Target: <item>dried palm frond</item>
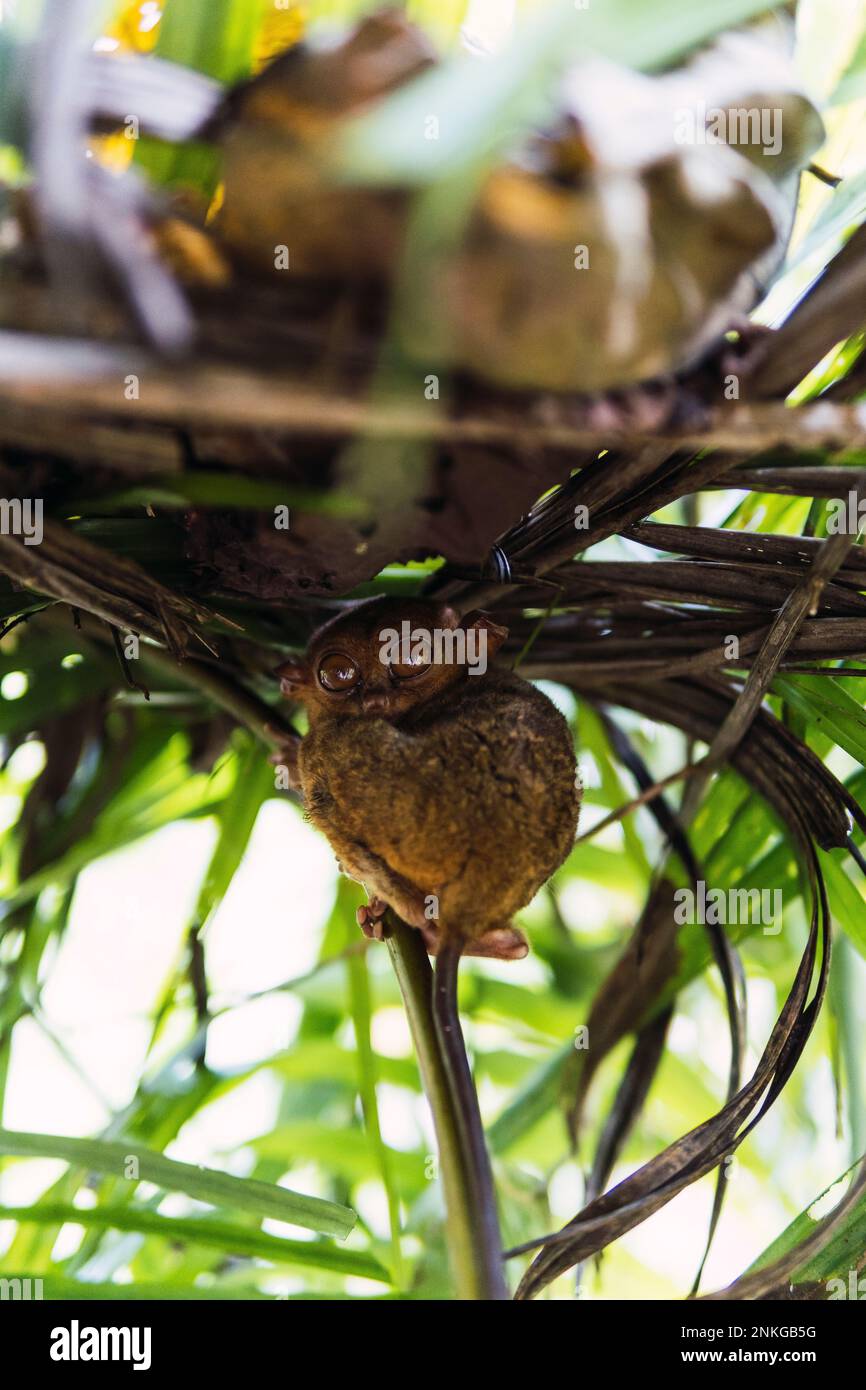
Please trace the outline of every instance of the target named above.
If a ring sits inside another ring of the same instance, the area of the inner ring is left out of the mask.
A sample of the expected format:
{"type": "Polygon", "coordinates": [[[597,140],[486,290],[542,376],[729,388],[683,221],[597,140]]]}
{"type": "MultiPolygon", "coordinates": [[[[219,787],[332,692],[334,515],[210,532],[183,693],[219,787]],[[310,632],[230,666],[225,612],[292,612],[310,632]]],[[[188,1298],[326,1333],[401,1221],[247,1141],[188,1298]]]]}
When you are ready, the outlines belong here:
{"type": "MultiPolygon", "coordinates": [[[[270,119],[273,72],[224,102],[220,84],[152,58],[97,59],[81,39],[84,4],[46,0],[44,22],[66,40],[34,49],[29,109],[18,92],[13,120],[30,125],[35,185],[14,218],[20,242],[0,266],[0,465],[8,497],[40,496],[48,512],[41,546],[0,535],[4,635],[17,623],[36,642],[56,643],[83,614],[81,641],[98,659],[78,707],[36,720],[49,763],[27,799],[21,871],[36,881],[45,861],[38,836],[63,802],[89,738],[100,744],[102,784],[50,845],[54,854],[90,827],[127,763],[126,727],[109,727],[109,708],[129,678],[117,634],[141,634],[147,683],[173,699],[198,755],[211,762],[237,722],[278,752],[294,732],[277,710],[273,669],[334,607],[391,578],[381,571],[398,562],[444,561],[400,578],[461,607],[493,606],[511,628],[507,652],[527,677],[561,682],[600,714],[614,756],[645,792],[654,777],[617,723],[617,708],[675,727],[710,751],[690,768],[680,808],[657,791],[649,803],[666,845],[634,934],[592,1005],[593,1050],[561,1068],[561,1094],[574,1136],[594,1073],[616,1043],[633,1035],[633,1051],[592,1162],[585,1206],[562,1231],[519,1247],[541,1248],[517,1291],[526,1299],[624,1233],[731,1155],[783,1090],[814,1026],[827,981],[831,919],[818,850],[856,846],[851,824],[866,833],[866,811],[772,704],[778,677],[808,671],[832,687],[840,672],[866,675],[866,561],[851,535],[824,537],[669,523],[663,509],[720,488],[811,500],[861,495],[862,475],[839,460],[866,444],[863,362],[857,355],[823,400],[790,408],[784,398],[838,341],[862,330],[866,240],[862,227],[828,265],[778,330],[752,336],[724,295],[710,306],[714,325],[739,331],[739,343],[703,340],[704,313],[669,332],[705,352],[697,362],[635,334],[634,362],[653,361],[665,375],[633,385],[569,319],[568,361],[545,327],[563,308],[545,277],[539,317],[520,300],[526,341],[544,341],[537,361],[492,329],[519,298],[520,269],[548,228],[538,210],[571,215],[613,176],[604,150],[587,185],[569,164],[549,187],[533,172],[503,169],[489,181],[451,266],[434,259],[470,343],[449,386],[424,400],[427,303],[401,336],[395,288],[345,268],[278,281],[253,272],[231,232],[242,171],[270,119]],[[755,1073],[742,1084],[743,999],[739,959],[723,930],[710,931],[710,952],[722,976],[731,1037],[728,1097],[718,1112],[607,1192],[615,1161],[652,1085],[674,1007],[679,953],[672,908],[678,870],[700,877],[690,822],[709,777],[728,766],[758,794],[798,860],[810,896],[808,944],[755,1073]],[[198,218],[131,168],[116,177],[83,159],[87,132],[103,133],[132,108],[148,135],[180,142],[197,133],[231,151],[230,199],[198,218]],[[226,124],[246,105],[258,124],[225,140],[226,124]],[[575,362],[603,393],[542,389],[575,385],[575,362]],[[274,528],[273,508],[291,505],[291,528],[274,528]],[[743,399],[725,398],[733,374],[743,399]]],[[[333,104],[290,55],[313,111],[292,105],[290,132],[269,130],[239,221],[255,226],[275,148],[293,151],[295,176],[310,174],[310,148],[332,131],[333,104]]],[[[721,278],[726,285],[775,235],[753,170],[741,180],[725,155],[728,215],[742,194],[756,222],[721,278]]],[[[626,192],[649,188],[646,226],[659,233],[675,171],[692,164],[666,152],[662,168],[635,160],[626,192]]],[[[676,259],[709,228],[677,184],[676,259]]],[[[605,326],[652,304],[633,283],[622,301],[603,293],[593,307],[605,326]]],[[[544,138],[543,158],[580,164],[586,153],[569,123],[544,138]]],[[[428,50],[404,49],[405,20],[384,25],[402,52],[399,77],[428,72],[428,50]]],[[[323,171],[314,159],[315,193],[304,253],[315,263],[323,171]]],[[[388,236],[409,205],[404,188],[384,199],[388,236]]],[[[351,260],[356,227],[340,222],[328,246],[351,260]]],[[[790,1262],[743,1286],[756,1297],[791,1268],[790,1262]]],[[[366,217],[381,196],[364,186],[350,204],[366,217]]],[[[363,247],[378,267],[391,243],[368,234],[363,247]]],[[[801,153],[817,138],[807,119],[801,153]]]]}

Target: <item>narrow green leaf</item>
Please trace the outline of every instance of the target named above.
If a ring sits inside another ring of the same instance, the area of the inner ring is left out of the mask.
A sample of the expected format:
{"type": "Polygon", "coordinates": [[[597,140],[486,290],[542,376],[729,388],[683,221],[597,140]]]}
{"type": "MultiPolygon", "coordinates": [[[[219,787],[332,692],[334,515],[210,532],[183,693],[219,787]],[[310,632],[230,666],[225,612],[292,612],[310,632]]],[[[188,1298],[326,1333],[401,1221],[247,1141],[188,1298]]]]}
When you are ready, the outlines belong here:
{"type": "Polygon", "coordinates": [[[254,38],[262,16],[261,0],[167,0],[155,50],[160,57],[195,69],[223,82],[234,82],[248,74],[252,67],[254,38]]]}
{"type": "Polygon", "coordinates": [[[866,904],[856,885],[845,872],[843,867],[844,851],[818,852],[830,899],[832,915],[841,925],[857,950],[866,958],[866,904]]]}
{"type": "Polygon", "coordinates": [[[573,1053],[573,1045],[569,1043],[555,1052],[537,1068],[494,1122],[488,1132],[488,1141],[492,1151],[497,1154],[503,1154],[520,1139],[556,1105],[560,1093],[562,1069],[566,1061],[573,1053]]]}
{"type": "MultiPolygon", "coordinates": [[[[198,71],[228,85],[248,76],[252,68],[254,38],[261,19],[260,0],[167,0],[155,50],[158,57],[198,71]]],[[[189,185],[208,199],[212,194],[218,181],[219,162],[216,152],[205,146],[181,148],[149,140],[137,153],[137,162],[160,184],[189,185]]]]}
{"type": "Polygon", "coordinates": [[[240,1301],[277,1301],[277,1297],[263,1293],[254,1285],[221,1285],[210,1288],[193,1287],[169,1281],[135,1282],[126,1284],[81,1281],[52,1275],[32,1275],[16,1271],[5,1273],[2,1277],[8,1281],[39,1280],[42,1299],[49,1301],[136,1301],[140,1300],[181,1301],[235,1300],[240,1301]]]}
{"type": "MultiPolygon", "coordinates": [[[[404,1285],[404,1271],[401,1238],[400,1205],[392,1155],[382,1136],[378,1104],[378,1059],[373,1046],[371,1032],[373,1008],[366,953],[349,957],[346,963],[349,985],[349,999],[357,1052],[358,1082],[366,1133],[375,1156],[387,1203],[391,1243],[391,1257],[394,1281],[400,1288],[404,1285]]],[[[338,890],[337,911],[342,911],[347,931],[352,935],[349,944],[355,939],[356,926],[354,909],[357,901],[356,888],[343,879],[338,890]]]]}
{"type": "MultiPolygon", "coordinates": [[[[856,1269],[866,1246],[866,1197],[861,1197],[842,1228],[833,1235],[824,1249],[807,1264],[795,1272],[792,1280],[794,1284],[837,1278],[846,1279],[850,1269],[856,1269]]],[[[832,1193],[836,1201],[841,1200],[848,1182],[854,1175],[857,1164],[853,1165],[811,1203],[756,1260],[747,1272],[764,1268],[783,1256],[812,1234],[817,1220],[831,1209],[833,1203],[825,1200],[832,1193]]]]}
{"type": "Polygon", "coordinates": [[[248,1212],[262,1218],[267,1217],[345,1239],[354,1226],[357,1216],[349,1208],[273,1185],[171,1160],[133,1144],[0,1130],[0,1153],[18,1157],[54,1158],[117,1178],[124,1178],[134,1158],[136,1175],[131,1181],[148,1181],[168,1191],[180,1191],[191,1197],[218,1207],[248,1212]]]}
{"type": "Polygon", "coordinates": [[[219,812],[220,832],[200,892],[195,912],[195,923],[201,927],[220,905],[244,856],[261,806],[274,789],[274,772],[261,745],[254,739],[245,737],[237,757],[237,769],[234,787],[221,806],[219,812]]]}
{"type": "Polygon", "coordinates": [[[385,1283],[391,1282],[388,1272],[372,1255],[362,1251],[347,1250],[322,1241],[296,1241],[230,1223],[203,1218],[182,1218],[166,1217],[148,1208],[112,1205],[83,1208],[64,1202],[39,1202],[27,1207],[0,1207],[0,1220],[60,1226],[67,1223],[151,1235],[174,1242],[188,1242],[220,1249],[227,1255],[242,1256],[265,1259],[277,1263],[322,1269],[346,1276],[359,1276],[385,1283]]]}
{"type": "Polygon", "coordinates": [[[861,764],[866,765],[866,712],[836,680],[825,677],[777,677],[773,684],[774,692],[783,695],[796,710],[805,715],[811,725],[828,735],[853,758],[861,764]]]}

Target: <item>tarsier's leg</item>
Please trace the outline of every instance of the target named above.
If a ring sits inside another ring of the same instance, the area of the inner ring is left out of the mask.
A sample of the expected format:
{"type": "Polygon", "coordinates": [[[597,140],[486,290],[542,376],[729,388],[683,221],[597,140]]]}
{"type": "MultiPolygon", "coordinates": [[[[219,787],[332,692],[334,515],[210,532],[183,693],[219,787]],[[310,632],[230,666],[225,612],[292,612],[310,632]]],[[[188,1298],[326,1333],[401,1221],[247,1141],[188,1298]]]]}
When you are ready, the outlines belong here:
{"type": "Polygon", "coordinates": [[[358,910],[358,922],[367,935],[371,935],[378,940],[382,940],[382,929],[378,924],[387,906],[391,906],[402,919],[412,926],[419,927],[425,923],[425,896],[392,870],[377,856],[373,854],[364,846],[356,842],[341,847],[340,856],[341,870],[366,887],[371,899],[368,905],[358,910]]]}
{"type": "Polygon", "coordinates": [[[425,913],[426,897],[393,870],[365,846],[355,841],[346,840],[339,842],[336,836],[331,836],[332,842],[337,852],[340,871],[366,887],[369,898],[368,904],[357,909],[357,921],[366,937],[379,941],[383,939],[382,919],[388,905],[409,925],[422,928],[428,923],[425,913]]]}
{"type": "Polygon", "coordinates": [[[528,944],[521,930],[510,920],[511,912],[517,910],[521,902],[520,897],[512,897],[512,903],[499,901],[504,919],[487,925],[478,919],[479,906],[484,900],[477,875],[467,871],[472,869],[473,863],[471,857],[461,874],[443,887],[441,904],[436,904],[439,908],[439,921],[464,938],[463,954],[505,960],[523,959],[528,953],[528,944]]]}
{"type": "MultiPolygon", "coordinates": [[[[358,920],[366,934],[371,916],[382,917],[387,902],[404,921],[420,930],[429,954],[434,957],[438,954],[443,934],[437,913],[439,897],[434,893],[424,894],[383,865],[374,864],[370,855],[368,876],[362,876],[361,881],[375,883],[376,896],[366,909],[359,909],[358,920]]],[[[464,955],[510,960],[522,959],[528,954],[528,944],[522,932],[511,923],[506,922],[489,928],[480,935],[468,940],[463,949],[464,955]]],[[[381,926],[374,933],[375,939],[382,940],[381,926]]]]}
{"type": "MultiPolygon", "coordinates": [[[[357,910],[357,920],[365,935],[374,940],[383,940],[382,918],[388,905],[406,922],[421,931],[428,953],[434,957],[438,954],[442,939],[441,927],[434,913],[439,904],[436,894],[423,894],[366,851],[359,853],[355,849],[353,859],[359,881],[375,886],[375,891],[368,885],[371,896],[369,904],[357,910]]],[[[466,943],[462,954],[506,960],[521,959],[528,953],[528,945],[521,931],[508,922],[493,927],[466,943]]]]}
{"type": "Polygon", "coordinates": [[[381,939],[381,929],[375,929],[375,924],[383,914],[385,905],[391,905],[409,924],[417,926],[424,920],[424,899],[408,882],[397,874],[361,841],[344,832],[333,814],[334,800],[324,787],[316,785],[307,799],[308,817],[328,838],[336,855],[339,869],[345,875],[364,885],[371,900],[363,916],[358,915],[359,924],[366,933],[368,925],[373,929],[371,933],[376,939],[381,939]],[[376,900],[382,904],[381,910],[373,907],[376,900]]]}
{"type": "MultiPolygon", "coordinates": [[[[371,899],[366,906],[358,909],[357,920],[364,934],[370,939],[381,940],[383,936],[381,920],[388,905],[406,922],[421,931],[428,951],[433,957],[438,953],[441,937],[441,929],[436,915],[439,905],[436,893],[425,894],[393,870],[364,844],[356,840],[342,839],[330,829],[329,837],[337,852],[341,871],[364,885],[371,899]]],[[[481,935],[469,940],[464,948],[464,954],[506,960],[521,959],[528,953],[528,946],[525,938],[518,928],[506,922],[489,928],[481,935]]]]}

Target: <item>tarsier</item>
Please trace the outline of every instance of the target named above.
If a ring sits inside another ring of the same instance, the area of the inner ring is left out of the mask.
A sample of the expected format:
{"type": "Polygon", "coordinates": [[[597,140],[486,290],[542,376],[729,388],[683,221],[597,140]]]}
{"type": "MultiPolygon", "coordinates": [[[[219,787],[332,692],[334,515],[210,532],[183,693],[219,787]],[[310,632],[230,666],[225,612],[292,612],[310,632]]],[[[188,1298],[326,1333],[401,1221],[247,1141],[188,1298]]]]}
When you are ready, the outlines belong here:
{"type": "Polygon", "coordinates": [[[375,599],[341,614],[313,635],[305,658],[280,667],[282,693],[306,706],[310,731],[300,744],[294,769],[308,817],[328,838],[344,871],[367,887],[369,902],[358,914],[366,935],[380,936],[387,905],[421,934],[436,963],[432,1008],[460,1133],[466,1176],[472,1186],[476,1244],[483,1258],[486,1298],[507,1299],[491,1171],[462,1037],[457,1004],[457,970],[462,953],[510,959],[526,955],[526,940],[511,920],[564,860],[575,837],[579,806],[573,741],[566,720],[544,694],[512,672],[486,667],[508,632],[481,612],[460,619],[452,608],[435,602],[375,599]],[[471,665],[465,658],[470,636],[486,658],[471,665]],[[408,628],[412,641],[394,653],[392,637],[408,628]]]}
{"type": "Polygon", "coordinates": [[[508,632],[480,612],[460,620],[453,608],[433,602],[378,599],[359,605],[326,624],[312,637],[306,657],[280,668],[282,692],[306,707],[310,727],[298,750],[297,777],[308,818],[328,837],[344,872],[365,885],[370,902],[358,915],[366,934],[379,936],[386,905],[422,933],[431,955],[448,945],[472,955],[518,958],[526,954],[526,940],[511,920],[564,860],[574,840],[579,806],[572,736],[564,718],[546,696],[513,672],[446,658],[465,651],[466,641],[433,644],[433,634],[470,638],[492,659],[508,632]],[[404,631],[422,635],[398,655],[409,659],[389,661],[387,634],[404,631]]]}

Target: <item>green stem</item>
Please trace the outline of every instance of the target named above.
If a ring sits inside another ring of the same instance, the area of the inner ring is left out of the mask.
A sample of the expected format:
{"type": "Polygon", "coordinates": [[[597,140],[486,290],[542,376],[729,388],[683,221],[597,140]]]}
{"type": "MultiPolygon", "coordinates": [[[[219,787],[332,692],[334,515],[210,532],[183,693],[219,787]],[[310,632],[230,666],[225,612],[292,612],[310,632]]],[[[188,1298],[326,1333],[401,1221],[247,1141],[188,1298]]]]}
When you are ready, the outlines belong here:
{"type": "Polygon", "coordinates": [[[365,1125],[372,1147],[376,1154],[386,1195],[391,1239],[391,1269],[394,1283],[398,1290],[405,1289],[405,1268],[402,1252],[399,1195],[394,1175],[391,1153],[382,1136],[377,1095],[378,1071],[371,1036],[372,1005],[366,953],[351,955],[347,961],[351,1006],[359,1064],[359,1088],[365,1125]]]}
{"type": "Polygon", "coordinates": [[[850,1130],[851,1155],[855,1160],[866,1151],[866,1124],[864,1120],[862,1042],[858,1021],[860,992],[863,976],[862,961],[855,951],[850,939],[840,933],[836,942],[832,959],[831,988],[838,1022],[839,1040],[850,1130]]]}
{"type": "Polygon", "coordinates": [[[459,1300],[485,1301],[497,1296],[491,1287],[478,1236],[473,1184],[461,1138],[461,1126],[435,1026],[433,1011],[433,974],[421,934],[404,923],[390,911],[386,915],[386,938],[396,976],[404,1000],[425,1093],[431,1109],[439,1152],[439,1167],[444,1194],[446,1240],[456,1295],[459,1300]]]}

